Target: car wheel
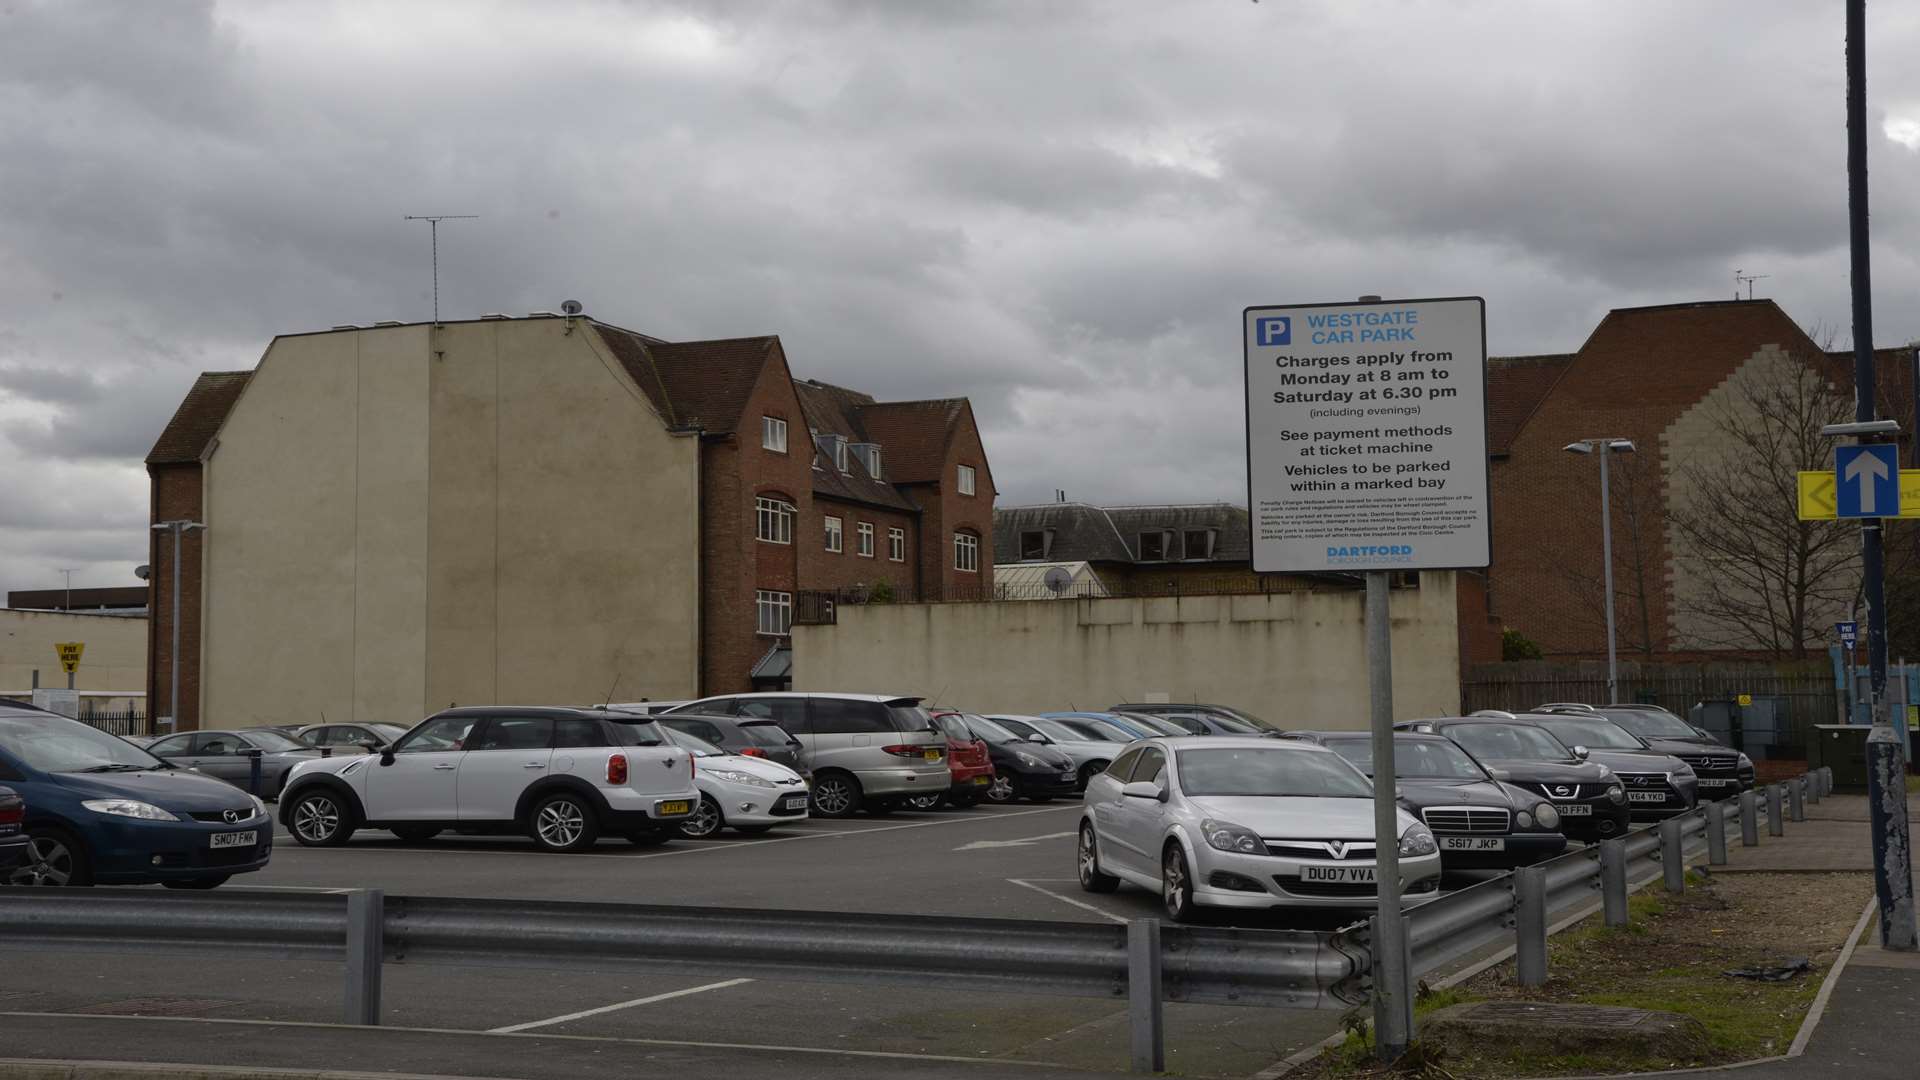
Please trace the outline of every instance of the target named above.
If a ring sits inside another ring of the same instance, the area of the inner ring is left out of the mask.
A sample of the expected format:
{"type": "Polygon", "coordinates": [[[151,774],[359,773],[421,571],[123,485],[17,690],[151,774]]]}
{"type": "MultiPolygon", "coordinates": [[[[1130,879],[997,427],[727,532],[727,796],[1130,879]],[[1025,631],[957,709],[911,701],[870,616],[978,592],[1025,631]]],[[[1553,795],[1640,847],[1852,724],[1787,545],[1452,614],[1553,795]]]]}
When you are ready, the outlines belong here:
{"type": "Polygon", "coordinates": [[[594,810],[582,797],[569,793],[562,793],[544,797],[536,803],[531,812],[529,833],[538,847],[551,852],[572,852],[590,848],[597,840],[598,828],[594,810]]]}
{"type": "Polygon", "coordinates": [[[813,815],[826,818],[847,818],[860,809],[863,794],[856,779],[844,773],[828,773],[817,776],[811,794],[813,815]]]}
{"type": "Polygon", "coordinates": [[[169,880],[161,883],[164,888],[179,890],[210,890],[218,887],[229,881],[230,875],[214,875],[189,879],[169,880]]]}
{"type": "Polygon", "coordinates": [[[1104,771],[1109,763],[1105,761],[1088,762],[1080,768],[1077,783],[1078,788],[1083,791],[1087,788],[1092,778],[1104,771]]]}
{"type": "Polygon", "coordinates": [[[431,839],[441,833],[442,829],[438,827],[417,825],[400,825],[389,829],[393,834],[402,840],[410,842],[423,842],[431,839]]]}
{"type": "Polygon", "coordinates": [[[355,830],[349,812],[338,795],[326,789],[316,789],[300,794],[286,816],[289,830],[296,841],[304,846],[325,847],[345,843],[355,830]]]}
{"type": "Polygon", "coordinates": [[[944,798],[942,794],[912,796],[906,799],[906,806],[912,809],[922,811],[929,811],[937,809],[944,798]]]}
{"type": "Polygon", "coordinates": [[[1120,880],[1116,877],[1102,872],[1099,868],[1096,837],[1091,824],[1083,823],[1080,830],[1077,851],[1078,879],[1083,890],[1092,893],[1113,893],[1117,888],[1120,880]]]}
{"type": "Polygon", "coordinates": [[[70,834],[58,829],[44,828],[30,830],[27,848],[27,860],[11,873],[10,884],[17,886],[86,886],[92,883],[90,863],[84,849],[70,834]]]}
{"type": "Polygon", "coordinates": [[[989,801],[999,804],[1013,803],[1018,797],[1017,786],[1010,775],[1002,774],[996,774],[985,791],[985,796],[989,801]]]}
{"type": "Polygon", "coordinates": [[[717,803],[709,797],[703,795],[691,816],[680,821],[676,827],[681,836],[691,839],[702,839],[714,836],[720,832],[724,824],[721,812],[717,803]]]}
{"type": "Polygon", "coordinates": [[[1193,899],[1193,885],[1189,868],[1184,852],[1177,843],[1170,843],[1167,848],[1162,861],[1162,896],[1164,909],[1171,922],[1184,923],[1196,921],[1193,899]]]}

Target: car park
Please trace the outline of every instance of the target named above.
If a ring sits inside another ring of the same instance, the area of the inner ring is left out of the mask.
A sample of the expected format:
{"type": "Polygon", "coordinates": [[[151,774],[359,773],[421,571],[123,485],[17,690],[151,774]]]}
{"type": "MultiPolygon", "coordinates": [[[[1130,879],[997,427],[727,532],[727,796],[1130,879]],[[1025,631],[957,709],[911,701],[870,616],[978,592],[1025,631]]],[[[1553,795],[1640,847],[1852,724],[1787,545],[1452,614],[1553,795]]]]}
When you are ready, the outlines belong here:
{"type": "Polygon", "coordinates": [[[1683,759],[1655,750],[1638,737],[1598,715],[1567,713],[1520,714],[1519,718],[1547,729],[1562,743],[1587,753],[1587,759],[1610,767],[1626,788],[1630,813],[1634,820],[1655,821],[1687,812],[1697,804],[1697,775],[1683,759]]]}
{"type": "Polygon", "coordinates": [[[334,754],[362,754],[376,751],[379,747],[393,743],[407,731],[406,726],[381,723],[331,723],[309,725],[294,732],[295,737],[316,747],[330,751],[334,754]]]}
{"type": "Polygon", "coordinates": [[[987,743],[995,775],[984,796],[990,801],[1003,804],[1023,799],[1038,803],[1077,792],[1078,772],[1071,758],[1059,749],[1033,742],[984,717],[972,714],[961,714],[969,730],[987,743]]]}
{"type": "Polygon", "coordinates": [[[1464,717],[1401,722],[1395,729],[1440,734],[1460,745],[1493,776],[1548,798],[1561,818],[1561,831],[1571,839],[1593,842],[1625,834],[1631,823],[1625,787],[1607,766],[1582,759],[1545,729],[1523,721],[1488,717],[1464,717]]]}
{"type": "Polygon", "coordinates": [[[933,708],[928,710],[934,722],[947,737],[947,756],[951,786],[944,793],[919,795],[909,798],[907,805],[919,810],[931,810],[944,803],[958,807],[968,807],[977,803],[986,793],[994,778],[994,770],[987,743],[970,731],[958,710],[933,708]]]}
{"type": "Polygon", "coordinates": [[[25,801],[11,788],[0,786],[0,883],[6,880],[4,874],[25,862],[28,857],[28,839],[23,830],[25,815],[25,801]]]}
{"type": "Polygon", "coordinates": [[[358,828],[385,829],[406,840],[423,841],[448,828],[480,833],[523,833],[544,851],[569,852],[590,848],[602,833],[621,835],[638,844],[663,843],[699,804],[692,755],[670,744],[664,731],[644,717],[616,718],[590,709],[495,706],[444,710],[427,718],[377,755],[310,760],[296,767],[281,801],[281,819],[299,844],[316,847],[344,844],[358,828]]]}
{"type": "MultiPolygon", "coordinates": [[[[1088,786],[1078,832],[1075,867],[1083,890],[1110,893],[1123,881],[1157,892],[1168,917],[1177,922],[1195,921],[1205,908],[1368,907],[1376,895],[1376,844],[1371,783],[1339,755],[1305,741],[1211,737],[1156,738],[1132,745],[1088,786]]],[[[1404,809],[1396,810],[1401,896],[1435,891],[1442,865],[1433,832],[1404,809]]]]}
{"type": "Polygon", "coordinates": [[[1280,734],[1283,728],[1243,710],[1216,704],[1146,703],[1112,705],[1111,711],[1116,712],[1160,716],[1186,726],[1179,718],[1197,719],[1205,721],[1217,721],[1207,733],[1216,734],[1246,734],[1249,730],[1255,734],[1280,734]]]}
{"type": "Polygon", "coordinates": [[[274,832],[263,802],[223,782],[170,764],[121,739],[65,717],[23,705],[0,705],[0,781],[26,802],[22,828],[28,839],[27,857],[6,879],[13,885],[129,885],[158,883],[171,888],[202,889],[217,887],[234,875],[262,869],[270,860],[274,832]]]}
{"type": "Polygon", "coordinates": [[[1079,730],[1063,722],[1034,716],[988,714],[988,718],[1016,735],[1061,751],[1073,762],[1076,772],[1076,788],[1083,791],[1091,777],[1104,770],[1126,744],[1108,739],[1089,739],[1079,730]]]}
{"type": "Polygon", "coordinates": [[[747,835],[761,834],[780,824],[807,818],[810,798],[806,783],[795,770],[766,759],[731,754],[682,730],[661,725],[671,742],[694,756],[693,774],[701,798],[692,815],[678,823],[679,835],[693,840],[715,836],[725,827],[747,835]]]}
{"type": "Polygon", "coordinates": [[[1756,785],[1756,769],[1747,755],[1720,743],[1672,713],[1655,706],[1629,705],[1590,706],[1586,705],[1559,705],[1540,710],[1550,712],[1574,711],[1601,716],[1641,739],[1652,749],[1675,756],[1695,771],[1700,796],[1709,799],[1728,798],[1756,785]]]}
{"type": "Polygon", "coordinates": [[[260,728],[237,730],[204,730],[177,734],[158,740],[146,747],[150,753],[182,768],[190,768],[245,789],[251,787],[253,772],[253,751],[259,751],[259,796],[271,800],[277,798],[288,776],[297,765],[321,758],[321,751],[316,747],[281,731],[260,728]]]}
{"type": "MultiPolygon", "coordinates": [[[[1532,864],[1563,853],[1567,843],[1557,811],[1542,795],[1496,779],[1454,742],[1438,735],[1395,732],[1394,741],[1396,786],[1400,805],[1420,818],[1436,836],[1445,870],[1505,869],[1532,864]]],[[[1371,737],[1367,732],[1291,732],[1285,738],[1314,742],[1332,749],[1365,775],[1374,778],[1371,737]]]]}
{"type": "Polygon", "coordinates": [[[772,720],[802,743],[802,761],[813,777],[813,815],[828,818],[845,818],[863,809],[876,813],[889,813],[917,794],[946,792],[952,782],[946,760],[946,735],[936,728],[917,696],[782,692],[763,692],[702,699],[668,711],[664,717],[684,712],[772,720]]]}
{"type": "Polygon", "coordinates": [[[671,715],[653,714],[653,719],[664,727],[683,732],[718,747],[728,754],[761,758],[783,765],[810,780],[810,776],[801,759],[801,743],[772,721],[766,720],[687,713],[679,713],[671,715]]]}

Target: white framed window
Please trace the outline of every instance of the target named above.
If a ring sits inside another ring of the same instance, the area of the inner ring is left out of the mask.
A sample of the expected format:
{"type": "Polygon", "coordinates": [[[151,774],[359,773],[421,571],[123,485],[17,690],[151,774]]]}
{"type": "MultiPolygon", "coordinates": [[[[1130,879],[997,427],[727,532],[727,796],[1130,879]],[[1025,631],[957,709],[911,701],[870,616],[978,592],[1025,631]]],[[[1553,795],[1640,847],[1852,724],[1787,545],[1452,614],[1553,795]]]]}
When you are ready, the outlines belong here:
{"type": "Polygon", "coordinates": [[[954,535],[955,555],[955,570],[965,572],[977,572],[979,568],[979,537],[971,533],[959,532],[954,535]]]}
{"type": "Polygon", "coordinates": [[[844,437],[835,436],[833,440],[835,463],[839,471],[843,474],[850,474],[848,451],[848,444],[844,437]]]}
{"type": "Polygon", "coordinates": [[[763,416],[763,449],[785,454],[788,449],[788,426],[785,420],[769,416],[763,416]]]}
{"type": "Polygon", "coordinates": [[[825,550],[829,552],[841,552],[843,548],[843,523],[841,518],[836,516],[826,516],[825,521],[825,550]]]}
{"type": "Polygon", "coordinates": [[[904,562],[906,558],[906,538],[904,529],[898,528],[889,528],[889,560],[895,562],[904,562]]]}
{"type": "Polygon", "coordinates": [[[875,553],[875,530],[873,524],[868,522],[862,522],[858,524],[857,541],[857,554],[862,557],[872,558],[875,553]]]}
{"type": "Polygon", "coordinates": [[[966,465],[958,465],[958,471],[957,482],[959,494],[969,496],[976,495],[976,476],[974,467],[966,465]]]}
{"type": "Polygon", "coordinates": [[[792,594],[787,592],[762,590],[756,590],[757,633],[772,636],[785,636],[789,634],[792,623],[792,594]]]}
{"type": "Polygon", "coordinates": [[[870,474],[874,480],[882,479],[882,463],[881,448],[877,443],[869,446],[867,453],[867,461],[870,474]]]}
{"type": "Polygon", "coordinates": [[[795,509],[793,505],[782,500],[763,496],[756,498],[757,537],[759,541],[781,544],[792,544],[795,509]]]}

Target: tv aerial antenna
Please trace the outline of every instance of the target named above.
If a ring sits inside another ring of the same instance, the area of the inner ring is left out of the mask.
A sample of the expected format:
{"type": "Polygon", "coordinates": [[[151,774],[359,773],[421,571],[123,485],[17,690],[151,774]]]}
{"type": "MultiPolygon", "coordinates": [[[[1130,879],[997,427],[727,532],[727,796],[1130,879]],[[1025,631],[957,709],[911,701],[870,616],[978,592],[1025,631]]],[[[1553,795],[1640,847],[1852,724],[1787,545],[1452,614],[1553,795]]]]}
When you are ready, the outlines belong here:
{"type": "Polygon", "coordinates": [[[1734,273],[1736,287],[1734,299],[1741,299],[1739,292],[1739,286],[1744,283],[1747,290],[1746,300],[1754,299],[1754,281],[1771,277],[1767,274],[1760,274],[1748,275],[1742,274],[1740,268],[1735,268],[1734,273]]]}
{"type": "Polygon", "coordinates": [[[432,286],[433,321],[437,326],[440,322],[438,306],[437,237],[437,226],[442,220],[465,219],[477,219],[480,215],[460,214],[447,214],[445,215],[405,215],[402,219],[408,221],[423,220],[429,222],[432,250],[432,286]]]}

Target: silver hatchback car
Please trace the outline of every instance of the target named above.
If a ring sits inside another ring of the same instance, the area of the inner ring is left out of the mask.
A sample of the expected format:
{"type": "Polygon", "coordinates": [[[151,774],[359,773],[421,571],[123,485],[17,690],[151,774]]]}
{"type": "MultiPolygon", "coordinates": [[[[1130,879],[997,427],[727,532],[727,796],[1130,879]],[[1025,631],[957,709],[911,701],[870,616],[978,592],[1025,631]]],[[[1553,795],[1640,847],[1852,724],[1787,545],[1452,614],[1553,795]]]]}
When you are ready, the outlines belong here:
{"type": "Polygon", "coordinates": [[[915,795],[946,792],[951,784],[946,754],[947,738],[934,724],[917,697],[836,693],[766,692],[700,699],[668,711],[771,719],[801,744],[800,761],[812,775],[812,813],[823,818],[844,818],[864,808],[873,813],[888,813],[915,795]]]}
{"type": "MultiPolygon", "coordinates": [[[[1369,907],[1376,896],[1372,783],[1335,752],[1309,744],[1262,738],[1190,737],[1148,739],[1130,745],[1105,772],[1093,777],[1086,791],[1077,846],[1078,880],[1087,892],[1112,892],[1122,880],[1160,893],[1166,913],[1173,921],[1194,921],[1198,908],[1369,907]]],[[[1442,867],[1436,841],[1429,829],[1405,810],[1398,809],[1399,893],[1431,893],[1437,889],[1442,867]]]]}

